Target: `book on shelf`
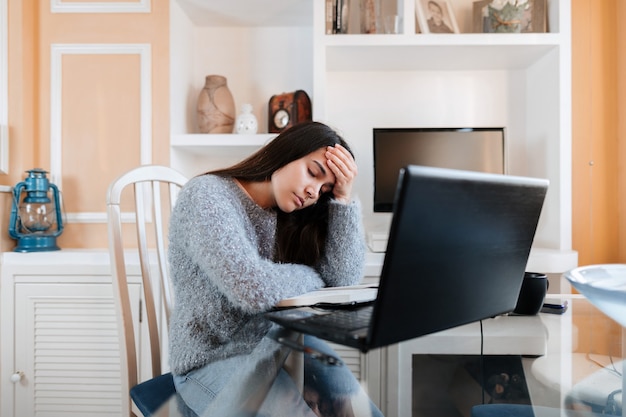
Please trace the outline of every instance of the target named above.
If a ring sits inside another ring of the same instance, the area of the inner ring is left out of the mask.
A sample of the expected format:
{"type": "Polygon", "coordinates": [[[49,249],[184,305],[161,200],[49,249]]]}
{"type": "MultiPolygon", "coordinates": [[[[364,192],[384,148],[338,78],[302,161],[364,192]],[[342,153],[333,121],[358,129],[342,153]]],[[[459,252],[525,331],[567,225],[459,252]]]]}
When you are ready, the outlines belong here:
{"type": "Polygon", "coordinates": [[[325,34],[333,34],[334,24],[334,11],[335,13],[334,4],[334,0],[325,0],[325,34]]]}
{"type": "Polygon", "coordinates": [[[349,13],[348,4],[349,0],[326,0],[325,21],[325,34],[338,34],[347,33],[348,25],[348,11],[349,13]]]}
{"type": "Polygon", "coordinates": [[[361,32],[368,34],[374,34],[378,32],[377,27],[377,21],[379,17],[379,12],[376,5],[375,0],[365,0],[362,4],[362,8],[361,13],[362,25],[361,32]]]}

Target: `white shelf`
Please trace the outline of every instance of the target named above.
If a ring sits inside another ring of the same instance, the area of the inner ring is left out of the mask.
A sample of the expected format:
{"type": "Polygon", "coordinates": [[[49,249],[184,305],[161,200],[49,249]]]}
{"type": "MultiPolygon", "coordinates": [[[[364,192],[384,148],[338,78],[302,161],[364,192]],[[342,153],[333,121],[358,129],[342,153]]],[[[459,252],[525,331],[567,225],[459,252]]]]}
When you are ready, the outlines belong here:
{"type": "Polygon", "coordinates": [[[324,35],[323,42],[328,46],[375,46],[404,45],[427,46],[470,46],[477,45],[481,46],[500,45],[506,46],[543,45],[557,45],[560,41],[560,33],[524,33],[518,34],[514,33],[508,34],[466,33],[464,34],[358,34],[336,35],[324,35]]]}
{"type": "Polygon", "coordinates": [[[243,134],[180,134],[178,135],[173,135],[171,139],[171,147],[176,150],[200,155],[213,154],[221,152],[227,152],[234,149],[238,152],[260,148],[274,138],[277,134],[257,134],[253,135],[243,134]]]}
{"type": "Polygon", "coordinates": [[[414,35],[330,35],[323,37],[326,51],[326,69],[330,71],[380,71],[391,70],[396,71],[419,70],[497,70],[524,69],[529,67],[546,55],[560,46],[562,37],[558,34],[543,33],[539,34],[506,34],[496,35],[492,34],[414,35]]]}
{"type": "Polygon", "coordinates": [[[571,250],[562,250],[543,248],[533,248],[531,251],[526,270],[529,271],[539,271],[543,273],[563,273],[578,266],[578,252],[571,250]]]}
{"type": "MultiPolygon", "coordinates": [[[[545,248],[533,247],[530,253],[526,269],[526,271],[561,274],[578,266],[578,255],[576,251],[570,250],[562,250],[545,248]]],[[[366,255],[366,276],[380,276],[385,255],[386,241],[386,234],[377,233],[379,252],[368,251],[366,255]]],[[[369,244],[371,249],[371,232],[368,237],[370,240],[369,244]]]]}

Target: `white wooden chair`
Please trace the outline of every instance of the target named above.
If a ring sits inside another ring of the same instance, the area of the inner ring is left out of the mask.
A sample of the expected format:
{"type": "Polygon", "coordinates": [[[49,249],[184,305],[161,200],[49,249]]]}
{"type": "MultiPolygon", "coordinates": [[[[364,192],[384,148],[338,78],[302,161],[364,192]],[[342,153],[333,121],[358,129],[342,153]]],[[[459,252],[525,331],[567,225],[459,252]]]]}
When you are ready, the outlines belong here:
{"type": "Polygon", "coordinates": [[[171,373],[162,374],[161,344],[169,326],[169,316],[173,303],[169,280],[166,243],[169,217],[179,190],[188,181],[182,174],[166,166],[146,165],[128,171],[110,184],[107,194],[107,205],[109,248],[120,337],[122,386],[122,393],[131,393],[122,397],[122,414],[134,417],[133,404],[146,416],[151,415],[175,393],[171,373]],[[151,366],[150,379],[142,384],[138,375],[140,350],[135,335],[138,330],[134,327],[128,285],[128,267],[130,257],[139,261],[144,298],[143,302],[148,331],[151,366]],[[130,225],[136,231],[134,239],[130,225]]]}

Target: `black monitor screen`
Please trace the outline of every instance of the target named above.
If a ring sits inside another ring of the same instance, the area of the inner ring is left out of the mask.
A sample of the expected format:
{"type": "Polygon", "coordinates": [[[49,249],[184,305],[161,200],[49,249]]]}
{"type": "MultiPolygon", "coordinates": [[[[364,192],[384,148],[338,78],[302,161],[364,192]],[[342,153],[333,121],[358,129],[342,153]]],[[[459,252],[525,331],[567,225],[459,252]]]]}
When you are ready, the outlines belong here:
{"type": "Polygon", "coordinates": [[[374,179],[374,212],[392,212],[399,171],[405,165],[418,165],[474,171],[501,174],[505,174],[505,147],[504,128],[374,128],[373,133],[374,179]]]}

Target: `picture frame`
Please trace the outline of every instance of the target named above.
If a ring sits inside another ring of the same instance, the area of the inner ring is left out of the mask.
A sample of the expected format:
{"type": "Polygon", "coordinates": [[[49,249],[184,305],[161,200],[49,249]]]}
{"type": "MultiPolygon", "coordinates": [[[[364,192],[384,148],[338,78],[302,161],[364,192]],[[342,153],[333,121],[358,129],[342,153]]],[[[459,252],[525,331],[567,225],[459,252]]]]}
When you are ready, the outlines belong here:
{"type": "Polygon", "coordinates": [[[415,0],[417,22],[421,33],[427,34],[442,33],[460,33],[453,11],[451,0],[415,0]]]}
{"type": "Polygon", "coordinates": [[[492,0],[480,0],[473,2],[472,19],[472,28],[474,33],[489,33],[488,28],[488,21],[485,15],[485,8],[490,4],[492,0]]]}
{"type": "MultiPolygon", "coordinates": [[[[521,33],[544,33],[548,31],[546,11],[546,0],[528,0],[529,4],[529,8],[522,23],[521,33]]],[[[489,22],[484,9],[490,4],[492,0],[479,0],[473,2],[472,29],[473,33],[494,33],[489,26],[489,22]]]]}
{"type": "Polygon", "coordinates": [[[546,4],[547,0],[528,0],[532,2],[531,7],[531,24],[525,32],[523,29],[523,32],[532,33],[544,33],[548,31],[547,15],[546,12],[547,6],[546,4]]]}

